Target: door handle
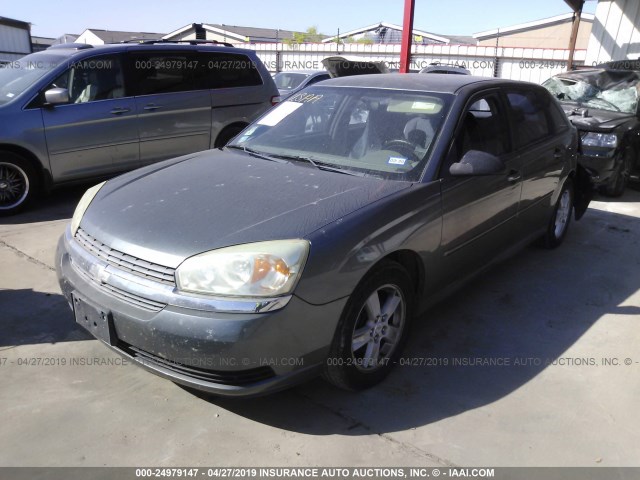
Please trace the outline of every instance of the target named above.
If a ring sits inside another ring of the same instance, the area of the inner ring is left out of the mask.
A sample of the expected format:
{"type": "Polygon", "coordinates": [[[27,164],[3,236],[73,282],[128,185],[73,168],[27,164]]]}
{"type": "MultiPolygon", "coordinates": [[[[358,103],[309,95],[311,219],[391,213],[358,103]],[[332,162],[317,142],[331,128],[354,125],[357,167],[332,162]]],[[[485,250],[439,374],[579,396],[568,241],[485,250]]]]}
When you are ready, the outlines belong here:
{"type": "Polygon", "coordinates": [[[117,115],[129,112],[130,110],[129,108],[117,107],[110,111],[111,114],[117,115]]]}
{"type": "Polygon", "coordinates": [[[511,170],[508,175],[507,178],[508,182],[513,183],[514,183],[518,181],[523,177],[519,171],[511,170]]]}
{"type": "Polygon", "coordinates": [[[556,149],[554,152],[554,159],[560,159],[564,158],[564,152],[560,149],[556,149]]]}
{"type": "Polygon", "coordinates": [[[147,111],[153,111],[162,108],[162,106],[160,105],[150,104],[143,107],[143,109],[147,111]]]}

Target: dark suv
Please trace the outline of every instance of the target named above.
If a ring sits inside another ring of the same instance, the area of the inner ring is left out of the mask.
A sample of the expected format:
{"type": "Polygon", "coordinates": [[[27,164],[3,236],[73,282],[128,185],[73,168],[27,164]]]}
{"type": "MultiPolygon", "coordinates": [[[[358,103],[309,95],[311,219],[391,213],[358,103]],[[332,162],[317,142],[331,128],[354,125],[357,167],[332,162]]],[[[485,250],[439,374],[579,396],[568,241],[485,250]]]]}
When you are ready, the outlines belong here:
{"type": "Polygon", "coordinates": [[[278,101],[278,91],[269,73],[253,51],[234,48],[228,45],[194,41],[174,43],[146,41],[134,44],[114,44],[95,47],[84,44],[63,44],[25,57],[0,67],[0,215],[14,213],[23,208],[38,190],[65,183],[108,176],[172,157],[223,146],[249,123],[278,101]]]}
{"type": "Polygon", "coordinates": [[[612,196],[622,195],[632,173],[638,166],[640,150],[640,123],[638,105],[638,90],[640,86],[640,61],[618,61],[601,65],[595,68],[568,72],[552,77],[543,84],[561,103],[570,120],[580,131],[582,147],[580,163],[597,173],[597,182],[605,194],[612,196]]]}

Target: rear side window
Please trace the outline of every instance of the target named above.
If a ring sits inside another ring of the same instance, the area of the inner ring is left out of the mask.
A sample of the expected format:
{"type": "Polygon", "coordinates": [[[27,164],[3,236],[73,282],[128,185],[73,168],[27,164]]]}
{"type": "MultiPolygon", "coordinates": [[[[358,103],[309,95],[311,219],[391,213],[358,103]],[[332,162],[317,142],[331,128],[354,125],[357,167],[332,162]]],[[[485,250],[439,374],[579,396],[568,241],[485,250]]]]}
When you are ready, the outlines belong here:
{"type": "Polygon", "coordinates": [[[204,53],[200,53],[199,60],[202,66],[198,70],[198,76],[197,81],[199,88],[206,89],[213,89],[255,86],[262,85],[263,82],[254,60],[245,55],[222,52],[208,52],[204,53]]]}
{"type": "Polygon", "coordinates": [[[134,87],[137,95],[147,95],[196,90],[196,73],[199,68],[199,62],[195,55],[188,53],[160,53],[136,53],[131,56],[130,69],[132,74],[134,87]]]}
{"type": "Polygon", "coordinates": [[[544,102],[535,92],[529,91],[522,91],[518,92],[511,92],[507,94],[508,101],[511,109],[513,119],[512,126],[515,136],[515,140],[516,148],[521,148],[540,140],[550,135],[553,130],[547,115],[548,107],[545,107],[544,102]]]}

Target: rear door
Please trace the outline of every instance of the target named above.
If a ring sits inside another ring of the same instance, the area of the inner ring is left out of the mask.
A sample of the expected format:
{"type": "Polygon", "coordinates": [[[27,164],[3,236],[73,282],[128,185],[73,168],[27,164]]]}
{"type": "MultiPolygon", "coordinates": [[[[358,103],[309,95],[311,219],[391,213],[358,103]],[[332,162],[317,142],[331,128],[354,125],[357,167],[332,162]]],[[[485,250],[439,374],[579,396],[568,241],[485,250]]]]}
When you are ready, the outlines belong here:
{"type": "Polygon", "coordinates": [[[75,62],[47,88],[68,88],[70,99],[68,104],[41,108],[53,177],[57,182],[107,174],[136,167],[139,159],[138,134],[134,100],[129,94],[123,78],[122,56],[113,54],[92,57],[75,62]]]}
{"type": "Polygon", "coordinates": [[[498,92],[491,91],[473,96],[462,115],[447,156],[440,169],[442,196],[443,220],[442,246],[446,266],[442,285],[454,283],[477,270],[494,258],[507,251],[516,243],[520,234],[517,228],[517,215],[522,186],[519,161],[514,155],[511,147],[506,109],[498,92]],[[454,177],[449,174],[450,165],[461,160],[468,150],[477,150],[497,156],[505,165],[504,171],[497,175],[454,177]]]}
{"type": "Polygon", "coordinates": [[[128,74],[134,87],[135,97],[135,109],[138,116],[138,129],[140,140],[140,158],[142,163],[150,163],[194,152],[209,149],[211,135],[211,100],[208,89],[201,89],[197,81],[198,70],[206,68],[199,62],[196,52],[186,51],[168,51],[152,50],[130,52],[128,56],[128,74]]]}

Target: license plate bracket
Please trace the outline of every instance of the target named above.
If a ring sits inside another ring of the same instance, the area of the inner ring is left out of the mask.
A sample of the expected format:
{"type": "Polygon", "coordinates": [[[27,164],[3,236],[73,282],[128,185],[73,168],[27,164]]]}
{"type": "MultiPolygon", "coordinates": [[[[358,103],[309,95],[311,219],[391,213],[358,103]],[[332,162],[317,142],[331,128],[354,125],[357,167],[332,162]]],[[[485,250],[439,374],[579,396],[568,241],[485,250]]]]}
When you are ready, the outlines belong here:
{"type": "Polygon", "coordinates": [[[73,309],[76,322],[91,333],[95,337],[110,345],[113,345],[116,337],[111,312],[98,306],[93,304],[83,297],[74,292],[72,295],[73,301],[73,309]]]}

